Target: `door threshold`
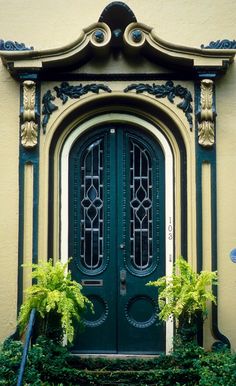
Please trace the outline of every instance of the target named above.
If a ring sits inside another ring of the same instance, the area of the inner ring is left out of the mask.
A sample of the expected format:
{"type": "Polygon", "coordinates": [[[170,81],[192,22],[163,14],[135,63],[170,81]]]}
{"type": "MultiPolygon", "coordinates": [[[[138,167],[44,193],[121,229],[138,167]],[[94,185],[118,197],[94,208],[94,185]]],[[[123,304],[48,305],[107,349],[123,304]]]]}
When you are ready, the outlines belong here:
{"type": "Polygon", "coordinates": [[[71,353],[71,355],[80,358],[96,358],[101,359],[99,358],[110,359],[148,359],[152,359],[156,358],[160,356],[160,354],[85,354],[75,353],[71,353]]]}

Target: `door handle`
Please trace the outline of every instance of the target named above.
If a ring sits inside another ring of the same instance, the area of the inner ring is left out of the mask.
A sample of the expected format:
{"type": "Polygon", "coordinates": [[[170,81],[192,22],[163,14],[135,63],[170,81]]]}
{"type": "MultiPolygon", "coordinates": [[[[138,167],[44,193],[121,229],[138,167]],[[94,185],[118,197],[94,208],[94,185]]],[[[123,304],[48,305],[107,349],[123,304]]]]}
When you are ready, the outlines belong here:
{"type": "Polygon", "coordinates": [[[122,269],[120,272],[120,295],[124,296],[125,294],[126,296],[126,270],[122,269]]]}

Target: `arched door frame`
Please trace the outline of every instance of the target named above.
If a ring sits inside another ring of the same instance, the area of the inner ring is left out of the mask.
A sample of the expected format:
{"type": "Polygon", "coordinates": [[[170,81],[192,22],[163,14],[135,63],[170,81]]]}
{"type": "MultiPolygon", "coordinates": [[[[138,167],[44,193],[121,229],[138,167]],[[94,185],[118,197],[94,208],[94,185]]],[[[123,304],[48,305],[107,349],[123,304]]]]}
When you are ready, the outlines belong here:
{"type": "MultiPolygon", "coordinates": [[[[78,126],[72,131],[66,139],[63,145],[60,158],[61,172],[60,188],[61,194],[60,227],[60,240],[61,262],[68,262],[68,220],[69,216],[68,209],[68,194],[69,185],[68,181],[69,163],[69,154],[74,142],[78,139],[79,136],[88,130],[100,124],[111,123],[131,123],[141,127],[152,134],[162,147],[165,157],[166,176],[165,179],[165,215],[166,231],[165,242],[166,254],[165,259],[166,275],[171,274],[173,265],[174,253],[174,223],[173,225],[174,217],[174,161],[172,151],[169,143],[165,136],[157,127],[143,119],[129,114],[113,113],[99,115],[89,120],[78,126]]],[[[173,323],[171,319],[166,322],[166,351],[167,353],[172,349],[173,331],[173,323]]]]}
{"type": "Polygon", "coordinates": [[[163,134],[169,144],[173,155],[174,165],[175,206],[174,210],[175,224],[175,255],[181,254],[190,260],[194,265],[196,252],[195,227],[195,207],[196,203],[195,188],[195,146],[193,135],[184,124],[182,120],[167,106],[161,102],[142,95],[125,95],[118,93],[110,95],[103,94],[96,96],[92,96],[81,101],[77,101],[65,109],[54,122],[46,136],[41,136],[40,157],[40,170],[39,193],[41,198],[39,202],[39,255],[51,257],[55,260],[60,257],[60,204],[59,200],[60,180],[60,170],[62,149],[66,140],[78,126],[78,135],[87,129],[86,122],[94,122],[95,128],[101,116],[108,116],[107,121],[111,123],[115,112],[125,114],[132,117],[132,122],[128,119],[127,123],[134,123],[138,116],[141,120],[141,128],[149,125],[154,135],[159,131],[163,134]],[[49,234],[45,233],[47,228],[49,234]]]}

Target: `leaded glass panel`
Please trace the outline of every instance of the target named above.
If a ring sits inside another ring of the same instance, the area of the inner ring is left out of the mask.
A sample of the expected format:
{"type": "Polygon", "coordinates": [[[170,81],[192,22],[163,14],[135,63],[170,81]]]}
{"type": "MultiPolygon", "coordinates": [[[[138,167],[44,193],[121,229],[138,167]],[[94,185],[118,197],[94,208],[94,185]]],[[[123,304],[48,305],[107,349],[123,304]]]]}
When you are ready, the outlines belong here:
{"type": "Polygon", "coordinates": [[[81,156],[81,185],[80,192],[81,202],[80,225],[81,231],[80,254],[82,266],[87,270],[92,271],[98,269],[103,264],[104,248],[104,170],[103,166],[104,148],[104,139],[99,139],[88,146],[83,152],[81,156]]]}
{"type": "Polygon", "coordinates": [[[144,145],[132,138],[130,138],[130,159],[130,252],[131,264],[135,270],[143,271],[147,269],[151,266],[153,257],[153,236],[152,232],[153,218],[153,211],[152,194],[153,196],[151,157],[149,151],[144,145]]]}

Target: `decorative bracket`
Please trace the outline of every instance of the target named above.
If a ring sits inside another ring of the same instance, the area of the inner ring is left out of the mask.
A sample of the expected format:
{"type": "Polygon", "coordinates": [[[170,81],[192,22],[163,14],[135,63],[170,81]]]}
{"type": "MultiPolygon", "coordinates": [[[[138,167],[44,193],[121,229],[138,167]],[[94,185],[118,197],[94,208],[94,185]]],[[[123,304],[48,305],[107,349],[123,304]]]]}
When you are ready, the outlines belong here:
{"type": "Polygon", "coordinates": [[[38,126],[36,122],[35,104],[36,84],[33,80],[27,80],[23,82],[23,111],[22,115],[21,134],[21,144],[26,148],[31,148],[37,145],[38,135],[38,126]]]}
{"type": "Polygon", "coordinates": [[[198,142],[201,146],[205,147],[209,147],[213,145],[215,141],[215,119],[216,113],[213,104],[213,90],[214,84],[212,80],[208,79],[201,80],[201,84],[200,103],[201,109],[198,115],[198,142]]]}

